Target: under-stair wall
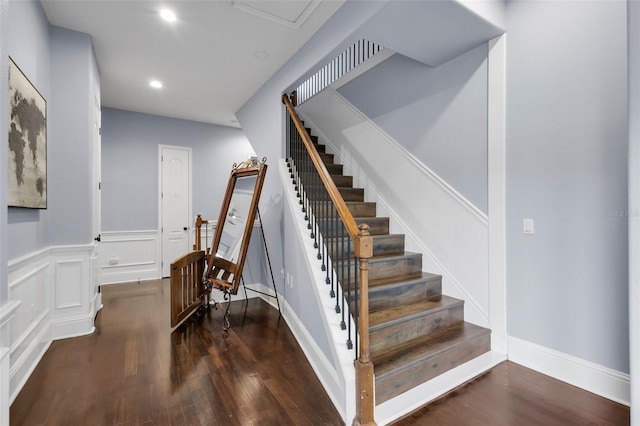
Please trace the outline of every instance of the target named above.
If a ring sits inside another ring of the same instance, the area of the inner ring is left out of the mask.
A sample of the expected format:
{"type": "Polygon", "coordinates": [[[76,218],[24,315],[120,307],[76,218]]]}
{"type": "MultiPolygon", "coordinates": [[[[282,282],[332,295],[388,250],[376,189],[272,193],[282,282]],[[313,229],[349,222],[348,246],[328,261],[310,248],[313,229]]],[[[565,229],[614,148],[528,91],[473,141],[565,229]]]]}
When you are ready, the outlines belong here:
{"type": "Polygon", "coordinates": [[[306,122],[344,165],[345,174],[354,175],[354,185],[365,188],[365,193],[374,198],[378,203],[380,214],[389,215],[396,228],[392,232],[406,234],[406,246],[409,250],[423,253],[424,269],[443,275],[443,293],[465,300],[465,317],[469,322],[489,327],[489,293],[488,270],[488,224],[486,215],[418,160],[334,90],[328,88],[297,108],[306,122]]]}

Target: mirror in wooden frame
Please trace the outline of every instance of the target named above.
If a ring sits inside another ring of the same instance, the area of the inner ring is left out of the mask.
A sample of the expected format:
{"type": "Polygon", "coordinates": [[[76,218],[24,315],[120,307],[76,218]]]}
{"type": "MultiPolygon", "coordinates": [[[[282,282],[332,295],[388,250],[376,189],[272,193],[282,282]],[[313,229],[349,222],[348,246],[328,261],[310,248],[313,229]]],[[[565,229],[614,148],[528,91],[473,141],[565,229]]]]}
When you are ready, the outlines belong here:
{"type": "Polygon", "coordinates": [[[248,248],[257,213],[258,205],[267,168],[266,157],[260,162],[249,160],[244,163],[233,165],[217,223],[212,249],[207,260],[207,269],[204,279],[205,288],[216,288],[227,293],[235,295],[238,291],[248,248]]]}

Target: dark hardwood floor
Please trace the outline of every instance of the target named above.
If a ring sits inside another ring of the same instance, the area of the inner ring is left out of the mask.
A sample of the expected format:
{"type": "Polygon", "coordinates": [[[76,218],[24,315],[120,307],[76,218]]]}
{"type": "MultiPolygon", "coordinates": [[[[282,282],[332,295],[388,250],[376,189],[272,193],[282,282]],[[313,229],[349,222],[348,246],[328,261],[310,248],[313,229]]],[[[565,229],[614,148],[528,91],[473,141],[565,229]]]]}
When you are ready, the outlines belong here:
{"type": "MultiPolygon", "coordinates": [[[[11,425],[323,425],[339,425],[343,423],[284,321],[272,307],[258,299],[232,302],[231,328],[226,338],[221,329],[222,312],[213,310],[198,319],[185,323],[172,333],[169,326],[168,280],[103,286],[104,309],[98,314],[94,335],[57,341],[53,343],[11,407],[11,425]]],[[[492,371],[399,421],[394,425],[628,425],[630,409],[512,363],[503,363],[492,371]]]]}
{"type": "Polygon", "coordinates": [[[341,419],[311,368],[289,329],[276,310],[260,299],[233,302],[231,308],[231,328],[226,338],[222,331],[222,310],[213,310],[192,322],[188,320],[172,333],[169,326],[169,280],[146,282],[102,287],[104,307],[97,317],[97,332],[92,335],[54,342],[12,405],[10,415],[12,425],[304,425],[335,425],[341,423],[341,419]]]}
{"type": "Polygon", "coordinates": [[[426,425],[441,426],[468,426],[489,425],[493,426],[512,425],[576,426],[589,425],[629,425],[630,419],[629,408],[511,362],[504,362],[488,372],[447,395],[394,423],[394,426],[426,425]]]}

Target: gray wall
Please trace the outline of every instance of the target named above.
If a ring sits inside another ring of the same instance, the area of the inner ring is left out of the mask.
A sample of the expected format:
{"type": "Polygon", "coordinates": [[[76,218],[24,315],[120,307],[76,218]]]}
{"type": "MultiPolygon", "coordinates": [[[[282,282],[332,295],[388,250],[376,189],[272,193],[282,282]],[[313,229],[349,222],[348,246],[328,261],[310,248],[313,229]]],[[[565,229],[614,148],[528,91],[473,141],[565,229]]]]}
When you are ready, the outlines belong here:
{"type": "Polygon", "coordinates": [[[487,45],[483,44],[435,68],[430,67],[401,55],[397,54],[339,89],[339,93],[368,117],[418,159],[442,178],[481,210],[487,213],[487,45]]]}
{"type": "Polygon", "coordinates": [[[623,372],[629,372],[627,282],[627,167],[626,5],[622,2],[523,2],[507,2],[507,235],[508,331],[510,335],[623,372]],[[536,234],[528,235],[522,233],[522,218],[534,218],[536,234]]]}
{"type": "Polygon", "coordinates": [[[48,245],[86,244],[92,242],[93,200],[92,196],[93,160],[93,100],[96,95],[99,99],[99,88],[94,84],[99,78],[90,35],[51,26],[51,59],[52,91],[48,119],[49,138],[48,149],[48,207],[45,219],[45,238],[48,245]]]}
{"type": "MultiPolygon", "coordinates": [[[[40,3],[36,1],[12,1],[9,6],[8,33],[8,53],[47,101],[48,129],[52,126],[49,117],[51,113],[51,90],[50,43],[49,24],[40,3]]],[[[8,208],[8,215],[8,252],[8,257],[11,259],[45,248],[44,218],[47,214],[47,210],[33,210],[18,208],[8,208]]],[[[6,182],[6,172],[1,178],[6,182]]],[[[53,165],[48,160],[48,169],[53,165]]],[[[53,184],[48,178],[48,185],[53,184]]]]}
{"type": "Polygon", "coordinates": [[[39,1],[12,1],[10,5],[8,44],[9,54],[47,101],[47,193],[48,205],[46,210],[37,210],[10,208],[8,212],[8,258],[13,259],[42,249],[48,246],[91,243],[92,238],[91,224],[92,216],[91,180],[92,174],[91,149],[92,103],[94,96],[99,96],[99,76],[91,40],[88,35],[50,26],[39,1]]]}
{"type": "Polygon", "coordinates": [[[102,231],[126,231],[159,229],[158,218],[158,144],[192,147],[193,211],[194,215],[201,213],[204,218],[216,220],[233,163],[246,160],[253,148],[240,129],[106,108],[102,112],[102,231]]]}

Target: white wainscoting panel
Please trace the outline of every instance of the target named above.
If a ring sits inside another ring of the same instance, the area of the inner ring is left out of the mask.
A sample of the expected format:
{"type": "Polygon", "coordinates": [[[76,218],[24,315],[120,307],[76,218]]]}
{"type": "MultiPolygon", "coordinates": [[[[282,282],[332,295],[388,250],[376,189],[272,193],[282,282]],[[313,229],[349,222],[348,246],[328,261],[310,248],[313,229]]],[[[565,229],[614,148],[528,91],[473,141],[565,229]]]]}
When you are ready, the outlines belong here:
{"type": "Polygon", "coordinates": [[[95,315],[96,285],[92,280],[90,269],[90,258],[94,248],[94,244],[85,245],[50,247],[10,261],[8,267],[9,301],[19,304],[10,324],[9,387],[9,401],[13,401],[44,354],[53,339],[67,338],[94,332],[93,321],[95,315]]]}
{"type": "Polygon", "coordinates": [[[55,280],[56,284],[54,301],[55,303],[55,309],[62,309],[82,306],[82,290],[81,292],[82,269],[83,263],[79,260],[71,260],[69,261],[57,261],[55,264],[55,280]]]}
{"type": "Polygon", "coordinates": [[[10,371],[10,346],[11,342],[10,327],[10,323],[13,319],[17,310],[21,303],[18,301],[9,301],[0,307],[0,425],[9,425],[10,393],[9,383],[10,371]]]}
{"type": "Polygon", "coordinates": [[[158,230],[147,230],[143,231],[131,231],[103,232],[101,241],[99,259],[101,284],[109,284],[161,278],[161,242],[158,230]]]}
{"type": "Polygon", "coordinates": [[[93,333],[93,320],[96,313],[94,303],[96,288],[92,281],[91,266],[91,257],[94,250],[94,244],[74,246],[59,246],[50,248],[50,259],[52,267],[52,281],[54,285],[54,293],[50,301],[51,317],[51,330],[53,339],[65,338],[93,333]]]}
{"type": "Polygon", "coordinates": [[[488,217],[410,153],[334,90],[326,89],[298,107],[307,127],[311,127],[321,140],[344,166],[345,174],[354,175],[354,186],[365,188],[366,199],[377,202],[378,216],[391,216],[391,232],[406,234],[406,250],[423,252],[423,270],[443,275],[443,291],[449,295],[465,300],[465,319],[481,326],[489,327],[488,234],[488,217]],[[416,187],[421,189],[418,197],[416,187]]]}

